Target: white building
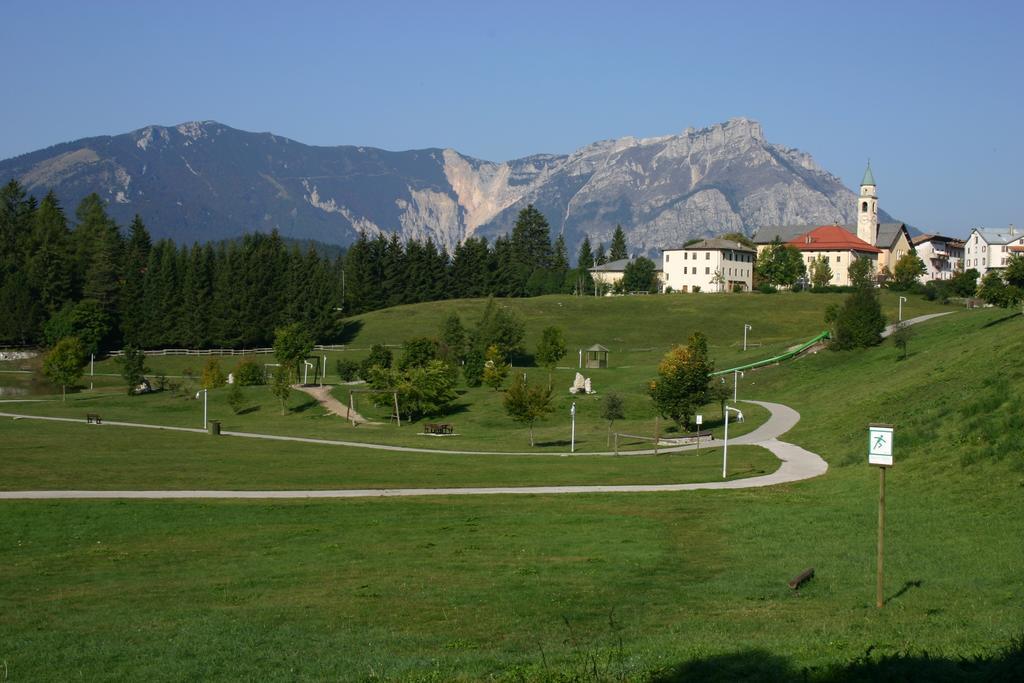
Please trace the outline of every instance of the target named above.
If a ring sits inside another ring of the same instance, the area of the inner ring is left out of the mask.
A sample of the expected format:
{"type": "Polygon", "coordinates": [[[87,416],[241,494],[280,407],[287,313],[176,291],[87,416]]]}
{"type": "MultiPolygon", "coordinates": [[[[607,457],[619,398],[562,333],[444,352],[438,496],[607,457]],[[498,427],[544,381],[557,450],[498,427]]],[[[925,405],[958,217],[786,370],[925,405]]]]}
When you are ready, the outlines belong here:
{"type": "MultiPolygon", "coordinates": [[[[911,238],[906,225],[901,222],[878,223],[879,210],[877,186],[869,163],[863,177],[856,203],[857,223],[838,226],[857,237],[860,241],[876,247],[879,251],[875,259],[877,272],[881,273],[887,270],[891,273],[899,259],[912,249],[911,238]]],[[[759,229],[753,238],[759,254],[775,241],[790,242],[795,238],[802,237],[821,225],[788,225],[786,226],[765,226],[759,229]]]]}
{"type": "Polygon", "coordinates": [[[757,250],[736,242],[720,239],[707,239],[684,247],[663,250],[662,259],[663,284],[666,289],[670,287],[675,291],[691,292],[695,291],[712,292],[733,291],[737,289],[748,291],[752,288],[753,268],[757,250]]]}
{"type": "MultiPolygon", "coordinates": [[[[630,258],[622,259],[595,266],[589,269],[591,275],[597,289],[603,290],[607,292],[612,289],[623,280],[626,268],[634,259],[630,258]]],[[[655,262],[655,274],[660,284],[662,280],[662,273],[657,269],[657,265],[655,262]]]]}
{"type": "Polygon", "coordinates": [[[1024,243],[1024,234],[1012,225],[1005,229],[988,229],[976,228],[972,230],[965,245],[964,262],[964,270],[977,269],[981,278],[991,269],[1005,268],[1012,254],[1020,253],[1024,243]]]}
{"type": "Polygon", "coordinates": [[[827,264],[831,274],[828,285],[847,286],[852,284],[849,277],[849,267],[856,259],[868,259],[872,264],[869,272],[876,272],[878,260],[882,250],[854,235],[843,227],[835,226],[820,226],[789,241],[787,245],[800,251],[810,277],[811,263],[818,259],[827,264]]]}
{"type": "Polygon", "coordinates": [[[961,239],[929,234],[915,236],[912,241],[918,256],[926,266],[926,272],[918,278],[922,282],[952,279],[957,273],[963,271],[965,241],[961,239]]]}

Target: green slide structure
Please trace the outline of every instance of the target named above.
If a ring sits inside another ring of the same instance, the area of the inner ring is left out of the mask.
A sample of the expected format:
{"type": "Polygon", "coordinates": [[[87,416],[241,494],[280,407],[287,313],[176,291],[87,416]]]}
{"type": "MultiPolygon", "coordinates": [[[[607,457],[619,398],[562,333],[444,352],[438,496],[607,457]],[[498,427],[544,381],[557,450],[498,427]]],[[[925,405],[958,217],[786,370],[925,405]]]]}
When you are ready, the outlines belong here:
{"type": "Polygon", "coordinates": [[[714,376],[727,374],[781,362],[792,358],[800,354],[815,344],[830,337],[830,331],[825,331],[810,340],[796,348],[783,354],[732,368],[711,373],[714,376]]]}

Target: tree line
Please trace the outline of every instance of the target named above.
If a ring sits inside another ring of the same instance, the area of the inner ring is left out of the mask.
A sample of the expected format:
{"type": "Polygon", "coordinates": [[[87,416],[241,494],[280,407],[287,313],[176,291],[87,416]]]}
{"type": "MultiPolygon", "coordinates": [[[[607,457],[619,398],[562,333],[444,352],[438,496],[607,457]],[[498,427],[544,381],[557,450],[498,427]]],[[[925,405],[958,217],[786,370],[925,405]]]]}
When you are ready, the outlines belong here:
{"type": "Polygon", "coordinates": [[[364,233],[342,254],[331,259],[309,244],[305,249],[287,243],[277,232],[248,234],[237,240],[181,246],[168,239],[153,241],[140,215],[123,231],[107,214],[103,200],[95,193],[83,198],[70,220],[52,191],[38,202],[14,179],[0,189],[0,323],[0,344],[52,346],[64,337],[78,337],[88,354],[123,347],[252,347],[272,344],[276,328],[300,322],[318,342],[337,341],[343,334],[345,317],[400,304],[453,298],[534,296],[555,293],[592,293],[589,267],[627,256],[624,232],[618,226],[608,252],[584,239],[572,269],[562,234],[552,242],[548,220],[531,205],[521,211],[511,233],[489,244],[485,238],[470,237],[449,254],[430,239],[402,241],[397,235],[370,237],[364,233]]]}

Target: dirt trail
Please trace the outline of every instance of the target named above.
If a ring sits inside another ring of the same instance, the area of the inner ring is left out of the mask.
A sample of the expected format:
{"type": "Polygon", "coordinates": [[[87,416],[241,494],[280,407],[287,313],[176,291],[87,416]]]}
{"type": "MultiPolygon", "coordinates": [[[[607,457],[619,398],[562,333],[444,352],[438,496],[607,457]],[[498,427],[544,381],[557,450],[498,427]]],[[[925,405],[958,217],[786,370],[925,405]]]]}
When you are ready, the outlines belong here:
{"type": "Polygon", "coordinates": [[[357,412],[351,410],[351,415],[348,407],[336,399],[330,392],[330,387],[326,386],[313,386],[293,385],[294,389],[301,391],[313,397],[331,414],[339,416],[359,424],[366,424],[370,422],[357,412]]]}

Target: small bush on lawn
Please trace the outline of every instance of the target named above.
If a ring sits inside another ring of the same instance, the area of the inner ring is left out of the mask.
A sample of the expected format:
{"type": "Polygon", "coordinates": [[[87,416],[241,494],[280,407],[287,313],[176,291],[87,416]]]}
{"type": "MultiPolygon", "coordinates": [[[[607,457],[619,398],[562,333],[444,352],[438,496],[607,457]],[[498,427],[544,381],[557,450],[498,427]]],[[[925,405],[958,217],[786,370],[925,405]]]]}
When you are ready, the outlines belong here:
{"type": "Polygon", "coordinates": [[[236,367],[234,371],[235,384],[242,386],[252,386],[265,384],[265,378],[263,369],[260,365],[253,361],[241,361],[236,367]]]}
{"type": "Polygon", "coordinates": [[[347,382],[355,381],[360,378],[360,363],[350,359],[340,359],[336,361],[336,371],[339,377],[340,381],[347,382]]]}

